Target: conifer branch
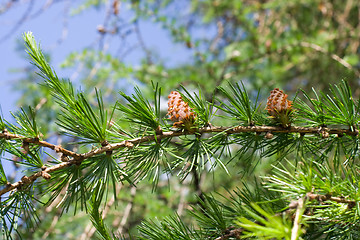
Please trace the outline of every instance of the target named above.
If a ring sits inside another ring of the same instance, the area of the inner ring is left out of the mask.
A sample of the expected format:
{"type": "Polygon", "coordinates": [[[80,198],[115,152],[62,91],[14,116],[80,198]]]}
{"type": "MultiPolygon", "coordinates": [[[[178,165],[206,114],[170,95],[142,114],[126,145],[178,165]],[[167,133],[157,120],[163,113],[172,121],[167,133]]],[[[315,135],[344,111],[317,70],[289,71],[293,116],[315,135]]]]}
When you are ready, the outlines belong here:
{"type": "Polygon", "coordinates": [[[356,201],[347,199],[344,197],[334,197],[329,194],[325,195],[311,193],[307,193],[306,195],[309,200],[317,200],[322,202],[325,201],[331,201],[339,203],[343,203],[348,204],[349,209],[350,208],[356,205],[356,201]]]}
{"type": "Polygon", "coordinates": [[[216,240],[226,240],[230,238],[233,238],[240,239],[240,237],[242,233],[244,230],[243,228],[239,228],[231,229],[231,228],[227,230],[225,234],[215,239],[216,240]]]}
{"type": "MultiPolygon", "coordinates": [[[[344,197],[334,197],[329,194],[325,195],[319,194],[315,194],[310,192],[304,197],[290,202],[287,209],[282,212],[276,213],[275,216],[279,216],[284,214],[291,215],[295,214],[293,226],[291,234],[291,240],[295,240],[298,239],[298,234],[300,229],[300,225],[301,225],[300,221],[303,216],[304,212],[306,212],[306,208],[307,209],[312,207],[306,207],[305,201],[311,201],[316,200],[320,202],[327,201],[332,201],[338,203],[343,203],[348,204],[348,208],[352,208],[356,205],[356,201],[347,199],[344,197]],[[296,209],[295,213],[294,213],[293,209],[296,209]]],[[[216,238],[215,240],[226,240],[232,238],[241,239],[242,234],[245,229],[241,227],[236,229],[234,226],[230,226],[224,233],[223,235],[216,238]]]]}
{"type": "Polygon", "coordinates": [[[55,171],[58,170],[71,166],[73,163],[74,165],[74,161],[71,161],[67,162],[63,162],[55,165],[51,167],[49,167],[44,170],[38,172],[28,177],[27,176],[23,176],[20,181],[16,182],[11,184],[12,183],[7,184],[5,188],[1,190],[0,191],[0,196],[15,189],[18,189],[22,187],[23,186],[28,185],[32,183],[38,178],[55,171]]]}
{"type": "MultiPolygon", "coordinates": [[[[44,147],[49,148],[57,152],[60,152],[73,158],[63,163],[60,163],[51,167],[46,167],[42,170],[28,177],[24,175],[21,180],[12,184],[8,184],[4,189],[0,190],[0,196],[17,188],[33,183],[37,178],[42,177],[46,178],[47,174],[70,166],[74,164],[81,164],[82,161],[89,158],[106,152],[110,152],[124,147],[132,148],[132,147],[145,142],[149,142],[161,139],[186,135],[192,135],[196,133],[193,131],[173,131],[163,132],[159,135],[149,135],[119,142],[120,143],[109,144],[82,154],[76,153],[56,145],[49,143],[45,141],[41,141],[35,138],[29,138],[10,133],[4,130],[0,135],[0,138],[9,140],[12,139],[20,139],[25,142],[44,147]]],[[[356,128],[355,130],[334,128],[316,127],[301,127],[293,126],[288,128],[284,128],[280,126],[252,126],[220,127],[211,126],[211,127],[198,128],[197,133],[218,133],[222,132],[230,134],[249,132],[260,133],[290,133],[311,134],[321,134],[326,137],[330,134],[336,134],[339,136],[343,136],[344,134],[352,136],[357,136],[359,131],[356,128]]]]}
{"type": "Polygon", "coordinates": [[[299,235],[299,231],[301,222],[301,219],[303,215],[304,211],[306,207],[306,204],[304,207],[304,202],[305,202],[303,198],[299,198],[297,202],[297,208],[296,210],[295,217],[291,234],[291,240],[297,240],[299,235]]]}
{"type": "Polygon", "coordinates": [[[39,140],[39,138],[31,138],[23,136],[18,135],[16,134],[12,134],[5,129],[1,132],[0,133],[0,138],[8,140],[12,140],[12,139],[16,140],[20,140],[24,143],[32,144],[43,147],[51,149],[59,153],[63,153],[65,155],[70,157],[77,158],[81,155],[79,154],[74,152],[66,149],[60,146],[56,145],[50,143],[45,141],[39,140]]]}

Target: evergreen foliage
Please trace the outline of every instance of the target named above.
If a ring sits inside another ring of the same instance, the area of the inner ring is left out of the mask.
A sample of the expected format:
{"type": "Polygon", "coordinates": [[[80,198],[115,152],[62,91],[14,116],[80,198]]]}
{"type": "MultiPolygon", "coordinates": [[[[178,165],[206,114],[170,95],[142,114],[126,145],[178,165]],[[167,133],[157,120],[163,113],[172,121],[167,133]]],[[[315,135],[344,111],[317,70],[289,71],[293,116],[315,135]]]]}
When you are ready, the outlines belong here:
{"type": "MultiPolygon", "coordinates": [[[[165,0],[87,0],[83,1],[5,1],[0,7],[2,22],[10,22],[11,12],[18,17],[15,24],[3,26],[1,43],[10,36],[20,36],[18,29],[24,23],[49,22],[48,15],[62,15],[55,21],[63,21],[62,33],[71,32],[79,19],[96,13],[96,25],[88,24],[81,27],[91,29],[96,37],[85,36],[79,39],[85,47],[69,54],[61,66],[71,71],[70,80],[61,78],[57,68],[56,49],[47,39],[42,50],[30,33],[24,34],[25,48],[20,40],[18,50],[23,58],[27,48],[31,63],[16,71],[27,74],[12,85],[20,92],[19,107],[9,118],[0,116],[0,228],[4,239],[247,239],[359,239],[359,199],[358,195],[359,165],[359,43],[359,2],[352,0],[335,1],[329,0],[267,1],[259,0],[196,0],[186,1],[165,0]],[[176,91],[176,105],[169,107],[173,112],[166,112],[167,94],[176,91]],[[25,7],[23,16],[20,6],[25,7]]],[[[46,34],[56,32],[56,24],[49,29],[42,28],[46,34]]],[[[73,40],[61,38],[56,44],[73,40]]]]}
{"type": "Polygon", "coordinates": [[[310,94],[303,90],[296,96],[290,117],[292,125],[284,126],[278,122],[270,121],[259,93],[251,95],[242,82],[218,88],[223,97],[207,101],[201,91],[193,94],[183,86],[183,96],[197,116],[192,130],[172,126],[161,109],[162,90],[159,84],[153,84],[153,98],[149,101],[137,87],[132,97],[121,91],[120,96],[124,99],[109,107],[104,104],[100,91],[95,90],[96,101],[92,103],[82,91],[76,91],[70,81],[60,80],[45,58],[31,32],[23,34],[28,53],[60,109],[56,122],[64,135],[76,140],[76,150],[49,143],[37,122],[36,112],[32,106],[13,115],[15,124],[0,119],[2,162],[9,160],[21,165],[23,175],[21,180],[10,182],[2,164],[0,169],[1,197],[1,227],[4,238],[15,238],[19,223],[25,223],[29,229],[34,229],[40,220],[36,209],[55,203],[63,211],[79,214],[78,206],[88,214],[101,239],[122,238],[104,222],[102,215],[111,197],[119,203],[117,186],[122,185],[130,188],[141,184],[147,178],[151,179],[154,191],[161,178],[174,176],[185,182],[191,175],[197,195],[189,210],[191,218],[184,220],[176,213],[163,219],[145,220],[139,225],[137,237],[141,239],[244,239],[248,238],[267,239],[359,239],[360,194],[358,190],[359,174],[358,162],[359,154],[359,141],[360,101],[352,98],[352,89],[346,81],[330,86],[329,93],[313,90],[310,94]],[[212,194],[202,191],[199,186],[200,177],[206,172],[214,173],[220,171],[229,175],[240,173],[249,176],[254,174],[256,164],[261,162],[271,167],[262,170],[259,177],[236,183],[237,190],[212,194]],[[129,122],[129,128],[120,127],[124,122],[129,122]],[[217,126],[218,122],[231,124],[227,126],[217,126]],[[233,166],[243,167],[234,171],[233,166]],[[213,111],[214,106],[217,110],[216,116],[213,111]]]}

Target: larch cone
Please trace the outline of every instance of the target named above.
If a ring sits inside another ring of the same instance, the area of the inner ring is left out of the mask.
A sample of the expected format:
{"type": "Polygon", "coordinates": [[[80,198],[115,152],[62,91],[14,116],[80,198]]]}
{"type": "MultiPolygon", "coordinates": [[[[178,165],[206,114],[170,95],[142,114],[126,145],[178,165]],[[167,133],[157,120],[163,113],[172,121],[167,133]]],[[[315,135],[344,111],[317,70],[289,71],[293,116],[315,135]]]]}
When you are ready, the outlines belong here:
{"type": "Polygon", "coordinates": [[[291,101],[287,99],[288,95],[278,88],[275,88],[275,89],[271,91],[267,101],[267,108],[268,113],[275,121],[279,123],[284,127],[289,127],[291,124],[291,120],[290,115],[293,111],[292,106],[292,101],[291,101]]]}
{"type": "Polygon", "coordinates": [[[184,102],[180,93],[176,91],[173,91],[169,94],[168,99],[168,115],[170,120],[174,122],[173,126],[177,128],[183,128],[189,130],[194,125],[195,119],[195,115],[192,111],[192,110],[188,105],[188,103],[184,102]]]}

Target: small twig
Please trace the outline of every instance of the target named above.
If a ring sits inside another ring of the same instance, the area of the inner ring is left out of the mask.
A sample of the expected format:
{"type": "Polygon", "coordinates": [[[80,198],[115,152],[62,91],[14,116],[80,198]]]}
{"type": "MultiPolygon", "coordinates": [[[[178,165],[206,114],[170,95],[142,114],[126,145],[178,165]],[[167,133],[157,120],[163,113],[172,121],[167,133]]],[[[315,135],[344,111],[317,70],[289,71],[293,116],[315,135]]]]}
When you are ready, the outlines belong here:
{"type": "MultiPolygon", "coordinates": [[[[96,229],[92,223],[91,221],[86,227],[79,239],[82,240],[90,239],[93,236],[96,231],[96,229]]],[[[113,194],[111,198],[109,201],[108,201],[103,211],[102,212],[102,218],[105,219],[106,215],[107,215],[111,207],[115,202],[115,198],[113,194]]],[[[117,195],[123,186],[122,184],[117,184],[116,187],[116,193],[113,193],[117,195]]]]}
{"type": "Polygon", "coordinates": [[[135,186],[132,186],[130,191],[131,197],[131,198],[126,207],[124,211],[124,213],[118,229],[118,232],[121,234],[123,234],[123,231],[125,226],[128,221],[128,219],[130,215],[134,202],[136,191],[137,190],[135,186]]]}
{"type": "Polygon", "coordinates": [[[304,202],[303,198],[299,198],[297,202],[297,210],[296,210],[294,222],[291,234],[291,240],[297,240],[298,238],[298,234],[300,226],[301,219],[305,209],[304,206],[304,202]]]}
{"type": "Polygon", "coordinates": [[[2,131],[4,132],[0,132],[0,138],[6,139],[9,140],[13,139],[16,140],[20,140],[24,143],[29,143],[47,148],[49,148],[57,152],[60,152],[68,156],[70,156],[74,158],[79,158],[80,156],[80,154],[74,152],[53,144],[49,143],[45,141],[38,140],[37,138],[31,138],[18,135],[10,133],[6,130],[2,131]]]}
{"type": "Polygon", "coordinates": [[[342,65],[355,73],[357,77],[360,77],[360,72],[356,69],[350,64],[342,58],[336,54],[330,53],[326,50],[320,46],[316,44],[312,43],[304,42],[300,42],[300,46],[310,48],[322,53],[330,55],[331,58],[336,61],[342,65]]]}
{"type": "Polygon", "coordinates": [[[152,63],[151,53],[149,49],[147,48],[142,36],[142,34],[141,34],[138,21],[135,21],[134,24],[134,28],[136,35],[137,38],[141,47],[145,53],[146,57],[147,64],[151,65],[152,63]]]}
{"type": "Polygon", "coordinates": [[[328,200],[331,201],[339,203],[345,203],[349,205],[349,207],[352,207],[356,205],[356,201],[347,199],[344,197],[334,197],[329,194],[330,195],[324,195],[311,193],[307,193],[306,196],[307,196],[309,200],[326,201],[328,200]]]}
{"type": "Polygon", "coordinates": [[[17,29],[21,27],[21,26],[28,18],[33,8],[34,4],[34,0],[30,0],[29,3],[28,7],[22,16],[19,20],[13,27],[9,32],[2,37],[0,39],[0,43],[6,40],[12,35],[16,32],[17,29]]]}
{"type": "Polygon", "coordinates": [[[186,193],[187,193],[186,189],[183,184],[182,186],[181,184],[179,192],[180,196],[179,198],[179,202],[176,212],[179,216],[182,216],[185,204],[186,197],[186,193]]]}
{"type": "Polygon", "coordinates": [[[233,238],[240,239],[240,237],[242,233],[245,230],[242,228],[238,228],[234,229],[230,229],[226,231],[228,232],[223,235],[215,239],[216,240],[226,240],[230,238],[233,238]]]}
{"type": "MultiPolygon", "coordinates": [[[[334,197],[330,195],[324,195],[312,193],[308,192],[305,197],[290,202],[287,209],[282,212],[276,213],[275,216],[280,216],[284,214],[291,215],[295,212],[292,210],[296,209],[293,227],[291,233],[291,240],[295,240],[298,239],[298,231],[299,233],[301,219],[306,209],[306,205],[305,202],[309,200],[326,201],[326,200],[333,201],[339,203],[347,203],[349,208],[356,206],[356,201],[347,199],[343,197],[334,197]]],[[[215,240],[226,240],[230,238],[235,238],[240,239],[241,234],[245,230],[242,228],[235,228],[231,225],[224,233],[223,235],[216,238],[215,240]]]]}
{"type": "Polygon", "coordinates": [[[53,229],[54,231],[56,225],[58,222],[60,216],[60,213],[58,213],[59,215],[55,215],[53,218],[50,226],[47,230],[43,235],[41,239],[47,239],[51,232],[53,232],[53,229]]]}
{"type": "Polygon", "coordinates": [[[209,50],[212,52],[214,52],[218,43],[222,38],[224,34],[224,26],[222,21],[220,20],[218,20],[216,26],[217,24],[217,33],[215,37],[212,41],[210,45],[209,50]]]}
{"type": "Polygon", "coordinates": [[[44,234],[43,233],[42,239],[47,239],[50,234],[56,229],[55,227],[59,219],[58,215],[61,215],[62,209],[56,207],[60,202],[62,198],[66,193],[66,191],[67,187],[66,187],[62,189],[60,193],[49,206],[45,208],[44,213],[43,211],[41,215],[40,213],[41,218],[40,221],[43,221],[48,214],[53,211],[54,208],[56,208],[56,214],[52,221],[50,228],[48,228],[44,234]]]}

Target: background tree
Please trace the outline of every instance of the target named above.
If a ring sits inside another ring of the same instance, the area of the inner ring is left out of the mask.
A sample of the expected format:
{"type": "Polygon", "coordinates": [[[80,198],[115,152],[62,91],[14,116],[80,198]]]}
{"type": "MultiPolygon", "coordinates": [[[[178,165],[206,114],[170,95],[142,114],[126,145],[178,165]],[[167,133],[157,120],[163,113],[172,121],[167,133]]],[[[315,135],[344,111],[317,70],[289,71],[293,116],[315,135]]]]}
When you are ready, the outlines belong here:
{"type": "MultiPolygon", "coordinates": [[[[24,238],[90,238],[95,231],[89,220],[89,213],[98,232],[104,236],[112,231],[127,237],[129,233],[146,239],[183,238],[197,239],[210,238],[227,239],[252,233],[259,238],[263,236],[289,238],[302,234],[302,238],[326,237],[356,237],[357,221],[356,182],[357,143],[358,103],[356,90],[353,97],[350,88],[356,89],[358,76],[358,20],[359,4],[350,0],[342,4],[330,1],[297,1],[290,4],[280,1],[161,1],[134,1],[127,3],[116,1],[89,1],[78,7],[78,12],[94,6],[108,13],[106,20],[98,29],[102,41],[99,48],[88,48],[81,52],[71,53],[62,66],[69,67],[79,66],[80,82],[69,83],[60,81],[42,58],[37,64],[47,82],[46,86],[33,85],[29,79],[44,82],[41,78],[32,75],[37,69],[29,69],[29,77],[21,82],[25,93],[19,104],[25,107],[15,116],[18,125],[4,122],[2,128],[28,138],[17,141],[3,141],[2,149],[12,155],[6,157],[24,165],[19,170],[28,170],[11,180],[8,173],[3,172],[3,183],[37,172],[45,163],[66,165],[69,160],[78,163],[52,172],[48,166],[38,177],[47,178],[50,170],[50,183],[37,180],[33,188],[22,189],[18,185],[16,193],[3,204],[3,223],[16,222],[17,210],[28,210],[28,216],[34,216],[32,205],[36,208],[40,224],[32,226],[31,218],[24,217],[19,223],[25,228],[18,228],[24,238]],[[135,144],[129,140],[171,131],[171,123],[162,120],[166,113],[165,97],[174,89],[182,91],[197,117],[195,127],[202,135],[192,133],[180,138],[165,137],[158,140],[151,137],[147,143],[135,144]],[[138,25],[142,19],[158,22],[170,34],[174,42],[179,43],[192,54],[186,64],[170,66],[153,51],[146,47],[146,40],[141,37],[138,25]],[[295,103],[292,119],[292,126],[316,127],[302,131],[269,126],[274,124],[265,114],[265,100],[273,86],[282,86],[290,95],[301,87],[307,91],[295,103]],[[120,53],[104,47],[107,40],[123,36],[127,31],[136,36],[145,56],[140,69],[123,62],[120,53]],[[61,155],[45,155],[37,142],[41,139],[55,143],[54,148],[61,155]],[[125,23],[121,16],[121,4],[131,6],[135,21],[125,23]],[[264,124],[271,127],[250,130],[219,128],[205,130],[212,126],[260,126],[264,124]],[[135,91],[123,87],[121,79],[134,79],[142,88],[135,91]],[[125,149],[106,149],[106,145],[119,143],[124,140],[129,141],[125,149]],[[76,154],[89,152],[91,148],[105,149],[84,159],[76,154]],[[169,216],[160,223],[152,220],[141,223],[139,234],[137,227],[141,220],[169,216]],[[326,94],[330,82],[339,83],[331,88],[329,98],[326,94]],[[350,130],[333,129],[334,125],[341,125],[350,130]],[[120,98],[117,93],[121,88],[124,92],[120,98]],[[106,230],[101,218],[103,218],[110,231],[106,230]],[[315,94],[308,90],[316,85],[315,94]],[[348,83],[339,84],[344,77],[348,83]],[[191,215],[184,209],[192,209],[191,215]],[[260,87],[259,100],[256,93],[260,87]]],[[[41,53],[34,42],[28,42],[32,53],[41,53]]],[[[9,138],[8,132],[3,132],[3,138],[9,138]]]]}

